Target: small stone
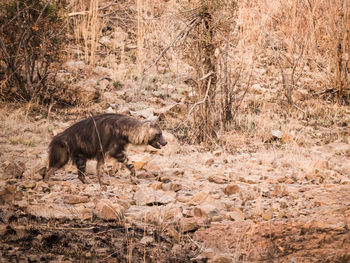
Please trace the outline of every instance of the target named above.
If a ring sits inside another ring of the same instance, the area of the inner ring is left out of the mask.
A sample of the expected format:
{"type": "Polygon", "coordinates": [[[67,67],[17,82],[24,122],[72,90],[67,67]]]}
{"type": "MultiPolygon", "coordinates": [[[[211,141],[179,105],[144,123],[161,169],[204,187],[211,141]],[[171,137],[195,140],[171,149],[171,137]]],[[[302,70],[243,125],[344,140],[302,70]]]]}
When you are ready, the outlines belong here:
{"type": "Polygon", "coordinates": [[[211,175],[210,177],[209,175],[208,181],[211,182],[219,184],[224,184],[228,182],[227,178],[223,176],[217,175],[211,175]]]}
{"type": "Polygon", "coordinates": [[[287,184],[291,184],[296,183],[294,182],[296,181],[291,178],[287,178],[285,182],[287,184]]]}
{"type": "Polygon", "coordinates": [[[184,195],[180,195],[176,197],[176,199],[178,202],[185,203],[189,203],[192,197],[190,196],[184,195]]]}
{"type": "Polygon", "coordinates": [[[134,195],[134,200],[135,198],[136,205],[143,206],[141,205],[160,204],[167,204],[175,201],[175,193],[164,192],[163,190],[155,190],[149,187],[145,187],[138,190],[134,195]]]}
{"type": "Polygon", "coordinates": [[[233,210],[235,211],[229,212],[228,211],[227,215],[231,220],[236,221],[244,221],[245,219],[245,215],[241,210],[237,209],[233,210]]]}
{"type": "Polygon", "coordinates": [[[220,156],[222,154],[222,150],[216,150],[218,151],[214,151],[213,154],[215,156],[220,156]]]}
{"type": "Polygon", "coordinates": [[[207,221],[204,219],[196,217],[191,217],[193,218],[181,218],[180,223],[180,229],[182,233],[192,232],[195,231],[201,227],[203,227],[207,225],[207,221]]]}
{"type": "Polygon", "coordinates": [[[96,210],[95,212],[98,217],[105,220],[120,220],[124,218],[125,208],[120,205],[116,203],[112,203],[109,199],[100,199],[96,205],[96,210]]]}
{"type": "Polygon", "coordinates": [[[256,203],[255,204],[251,210],[251,217],[254,218],[261,217],[264,213],[264,209],[262,204],[261,201],[259,201],[256,203]]]}
{"type": "Polygon", "coordinates": [[[277,178],[277,181],[280,183],[284,183],[286,180],[287,179],[283,176],[281,176],[277,178]]]}
{"type": "Polygon", "coordinates": [[[210,158],[206,160],[205,165],[210,166],[214,164],[214,158],[210,158]]]}
{"type": "Polygon", "coordinates": [[[282,139],[283,133],[279,130],[272,130],[271,133],[272,137],[276,139],[282,139]]]}
{"type": "Polygon", "coordinates": [[[313,164],[313,168],[318,169],[329,169],[329,162],[325,160],[316,160],[313,164]]]}
{"type": "Polygon", "coordinates": [[[214,205],[210,204],[204,204],[197,206],[193,208],[193,212],[194,216],[201,217],[206,217],[211,218],[215,216],[219,216],[220,214],[220,212],[214,205]]]}
{"type": "Polygon", "coordinates": [[[226,195],[230,195],[234,194],[239,193],[241,189],[240,188],[237,184],[230,184],[226,186],[223,190],[223,191],[226,195]]]}
{"type": "Polygon", "coordinates": [[[7,185],[1,189],[0,192],[0,205],[2,205],[6,203],[10,203],[14,200],[15,194],[15,190],[14,186],[11,185],[7,185]]]}
{"type": "Polygon", "coordinates": [[[163,188],[163,183],[161,182],[153,182],[148,186],[155,190],[159,190],[163,188]]]}
{"type": "Polygon", "coordinates": [[[151,236],[144,236],[140,241],[141,244],[146,245],[150,244],[154,242],[154,238],[151,236]]]}
{"type": "Polygon", "coordinates": [[[135,168],[137,171],[142,169],[150,160],[151,159],[149,155],[146,155],[142,157],[141,160],[135,161],[133,163],[135,167],[135,168]]]}
{"type": "Polygon", "coordinates": [[[181,184],[173,182],[169,182],[171,183],[164,184],[162,185],[162,189],[165,191],[172,191],[176,192],[181,190],[182,188],[181,184]]]}
{"type": "Polygon", "coordinates": [[[265,212],[262,216],[263,220],[266,220],[267,221],[272,219],[273,217],[273,209],[268,210],[266,213],[265,212]]]}
{"type": "Polygon", "coordinates": [[[86,203],[90,200],[89,199],[87,196],[71,195],[66,195],[64,198],[64,202],[68,204],[73,204],[86,203]]]}
{"type": "Polygon", "coordinates": [[[282,197],[287,195],[287,191],[285,186],[283,185],[276,184],[278,185],[274,185],[274,188],[271,194],[272,197],[282,197]]]}
{"type": "Polygon", "coordinates": [[[197,193],[193,196],[189,202],[190,205],[199,205],[206,201],[209,195],[207,193],[203,192],[199,192],[197,193]]]}
{"type": "Polygon", "coordinates": [[[24,182],[23,185],[25,188],[30,189],[28,188],[33,189],[36,185],[36,181],[30,180],[28,180],[24,182]]]}

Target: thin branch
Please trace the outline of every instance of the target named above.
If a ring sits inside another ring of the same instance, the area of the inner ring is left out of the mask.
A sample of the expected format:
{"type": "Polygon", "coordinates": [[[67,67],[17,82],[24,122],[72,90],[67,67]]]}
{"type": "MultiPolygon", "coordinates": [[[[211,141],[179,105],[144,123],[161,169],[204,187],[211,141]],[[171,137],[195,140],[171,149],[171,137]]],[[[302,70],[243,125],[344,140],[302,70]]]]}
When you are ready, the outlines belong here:
{"type": "Polygon", "coordinates": [[[194,27],[197,23],[194,23],[197,21],[197,17],[196,17],[185,27],[167,47],[163,49],[155,61],[149,66],[145,69],[144,68],[143,74],[144,74],[151,68],[157,64],[164,55],[175,43],[188,35],[188,34],[194,27]]]}
{"type": "Polygon", "coordinates": [[[195,107],[199,105],[204,103],[207,99],[209,91],[209,90],[211,83],[211,78],[209,78],[209,79],[205,95],[203,99],[203,100],[200,101],[195,103],[191,108],[188,114],[187,120],[188,119],[192,112],[195,107]]]}
{"type": "MultiPolygon", "coordinates": [[[[77,12],[72,12],[67,15],[70,17],[80,15],[85,15],[89,14],[89,11],[81,11],[77,12]]],[[[106,6],[98,8],[97,10],[100,11],[106,9],[111,6],[115,4],[116,4],[116,2],[112,2],[112,3],[106,5],[106,6]]]]}
{"type": "Polygon", "coordinates": [[[239,102],[236,106],[235,110],[232,116],[232,118],[233,120],[236,115],[240,106],[242,103],[245,96],[248,91],[250,86],[251,80],[253,74],[254,64],[254,60],[251,67],[251,69],[250,73],[246,87],[241,97],[239,102]]]}
{"type": "Polygon", "coordinates": [[[97,126],[93,116],[91,112],[90,115],[93,121],[97,135],[98,135],[99,143],[102,154],[103,160],[105,164],[105,154],[103,148],[102,143],[99,132],[97,128],[97,126]]]}

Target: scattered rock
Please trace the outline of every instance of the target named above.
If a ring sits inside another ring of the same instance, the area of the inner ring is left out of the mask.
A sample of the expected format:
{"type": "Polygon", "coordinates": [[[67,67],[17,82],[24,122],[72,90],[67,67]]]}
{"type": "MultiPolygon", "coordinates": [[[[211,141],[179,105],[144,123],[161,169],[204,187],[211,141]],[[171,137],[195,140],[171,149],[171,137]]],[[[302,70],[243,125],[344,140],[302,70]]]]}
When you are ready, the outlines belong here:
{"type": "Polygon", "coordinates": [[[226,177],[219,175],[212,175],[208,177],[208,181],[211,182],[219,184],[224,184],[228,182],[228,179],[226,177]]]}
{"type": "Polygon", "coordinates": [[[189,201],[188,203],[191,205],[199,205],[206,201],[208,198],[209,196],[210,195],[204,192],[199,192],[197,193],[193,196],[192,197],[189,201]]]}
{"type": "Polygon", "coordinates": [[[165,188],[164,190],[163,183],[164,182],[153,182],[148,186],[155,190],[158,190],[163,189],[165,192],[166,190],[165,188]]]}
{"type": "Polygon", "coordinates": [[[273,191],[271,193],[271,197],[282,197],[287,195],[287,190],[285,185],[275,184],[277,185],[274,185],[273,191]]]}
{"type": "Polygon", "coordinates": [[[87,203],[89,201],[89,197],[85,196],[73,195],[68,195],[64,196],[64,202],[68,204],[72,204],[87,203]]]}
{"type": "Polygon", "coordinates": [[[28,205],[27,207],[27,211],[28,213],[37,217],[41,217],[49,219],[56,218],[64,218],[69,219],[78,218],[78,215],[76,210],[72,209],[67,209],[67,205],[62,205],[56,204],[50,203],[52,204],[45,204],[45,206],[36,204],[37,205],[28,205]]]}
{"type": "Polygon", "coordinates": [[[208,221],[206,219],[197,217],[192,217],[190,218],[181,218],[180,223],[180,232],[182,233],[193,232],[202,227],[206,227],[204,226],[208,225],[208,221]]]}
{"type": "Polygon", "coordinates": [[[236,210],[227,213],[228,218],[234,221],[241,221],[245,220],[245,215],[241,210],[237,209],[234,209],[236,210]]]}
{"type": "Polygon", "coordinates": [[[213,152],[213,155],[216,156],[220,156],[222,154],[222,150],[217,150],[213,152]]]}
{"type": "Polygon", "coordinates": [[[150,155],[144,155],[140,160],[136,161],[133,162],[134,165],[136,170],[140,170],[149,162],[151,158],[150,155]]]}
{"type": "Polygon", "coordinates": [[[317,160],[315,161],[314,161],[312,166],[316,169],[329,169],[329,162],[325,160],[317,160]]]}
{"type": "Polygon", "coordinates": [[[9,204],[14,200],[15,194],[15,187],[12,185],[5,185],[7,186],[3,186],[1,190],[0,188],[0,205],[2,205],[6,203],[9,204]]]}
{"type": "Polygon", "coordinates": [[[160,204],[167,204],[175,201],[175,193],[164,192],[163,190],[155,190],[152,188],[148,187],[144,187],[137,191],[134,195],[134,199],[137,205],[141,206],[145,205],[160,204]]]}
{"type": "Polygon", "coordinates": [[[220,215],[220,211],[213,205],[208,203],[204,204],[202,204],[193,208],[193,212],[194,216],[200,217],[204,217],[213,218],[214,216],[218,216],[220,215]]]}
{"type": "Polygon", "coordinates": [[[279,130],[272,130],[271,133],[273,139],[282,139],[283,135],[283,133],[279,130]]]}
{"type": "Polygon", "coordinates": [[[223,189],[223,191],[226,195],[230,195],[239,193],[241,189],[237,184],[231,184],[233,183],[229,184],[223,189]]]}
{"type": "Polygon", "coordinates": [[[166,191],[172,191],[177,192],[181,190],[182,189],[182,185],[178,183],[174,182],[169,182],[171,183],[165,184],[163,186],[163,190],[166,191]]]}
{"type": "Polygon", "coordinates": [[[210,158],[206,160],[205,165],[209,166],[213,165],[215,161],[214,158],[210,158]]]}
{"type": "Polygon", "coordinates": [[[271,209],[269,210],[262,215],[262,219],[267,221],[272,219],[273,217],[273,209],[271,209]]]}
{"type": "Polygon", "coordinates": [[[150,244],[154,242],[154,238],[151,236],[144,236],[140,241],[141,244],[146,245],[150,244]]]}
{"type": "Polygon", "coordinates": [[[96,205],[95,211],[94,213],[99,217],[102,219],[107,220],[121,220],[124,218],[125,208],[117,203],[112,203],[111,200],[107,199],[100,199],[96,205]]]}

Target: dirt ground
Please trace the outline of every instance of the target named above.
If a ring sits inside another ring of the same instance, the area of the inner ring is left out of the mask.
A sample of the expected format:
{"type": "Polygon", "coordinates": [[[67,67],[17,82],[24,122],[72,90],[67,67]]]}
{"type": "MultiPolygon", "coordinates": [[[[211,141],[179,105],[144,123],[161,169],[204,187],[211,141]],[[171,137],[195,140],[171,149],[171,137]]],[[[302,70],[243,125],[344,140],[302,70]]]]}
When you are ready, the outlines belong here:
{"type": "Polygon", "coordinates": [[[181,144],[171,133],[163,131],[168,144],[163,150],[155,151],[147,147],[130,147],[127,153],[137,168],[138,185],[130,184],[128,171],[111,160],[106,161],[104,178],[110,185],[100,187],[97,181],[94,161],[88,162],[87,172],[90,183],[84,185],[77,179],[76,168],[70,165],[59,171],[46,183],[42,181],[38,170],[45,164],[48,143],[53,136],[76,121],[82,114],[65,112],[65,114],[56,113],[49,118],[42,114],[25,114],[25,108],[14,105],[1,106],[1,155],[0,223],[1,257],[3,262],[51,262],[74,261],[129,262],[350,262],[350,238],[349,227],[350,205],[350,145],[342,142],[334,142],[310,147],[294,146],[259,145],[253,148],[248,145],[230,153],[221,149],[208,151],[201,147],[181,144]]]}

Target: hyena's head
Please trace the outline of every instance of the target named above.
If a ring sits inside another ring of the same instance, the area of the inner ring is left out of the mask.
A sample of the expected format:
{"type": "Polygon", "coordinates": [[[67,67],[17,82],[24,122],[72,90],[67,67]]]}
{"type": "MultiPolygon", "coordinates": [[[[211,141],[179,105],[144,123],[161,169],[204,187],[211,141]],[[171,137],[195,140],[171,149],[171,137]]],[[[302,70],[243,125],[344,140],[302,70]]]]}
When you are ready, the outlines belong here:
{"type": "Polygon", "coordinates": [[[162,134],[162,132],[159,126],[153,121],[147,121],[143,123],[147,128],[147,132],[146,132],[148,139],[148,144],[157,149],[160,149],[167,144],[167,142],[164,138],[162,134]]]}

